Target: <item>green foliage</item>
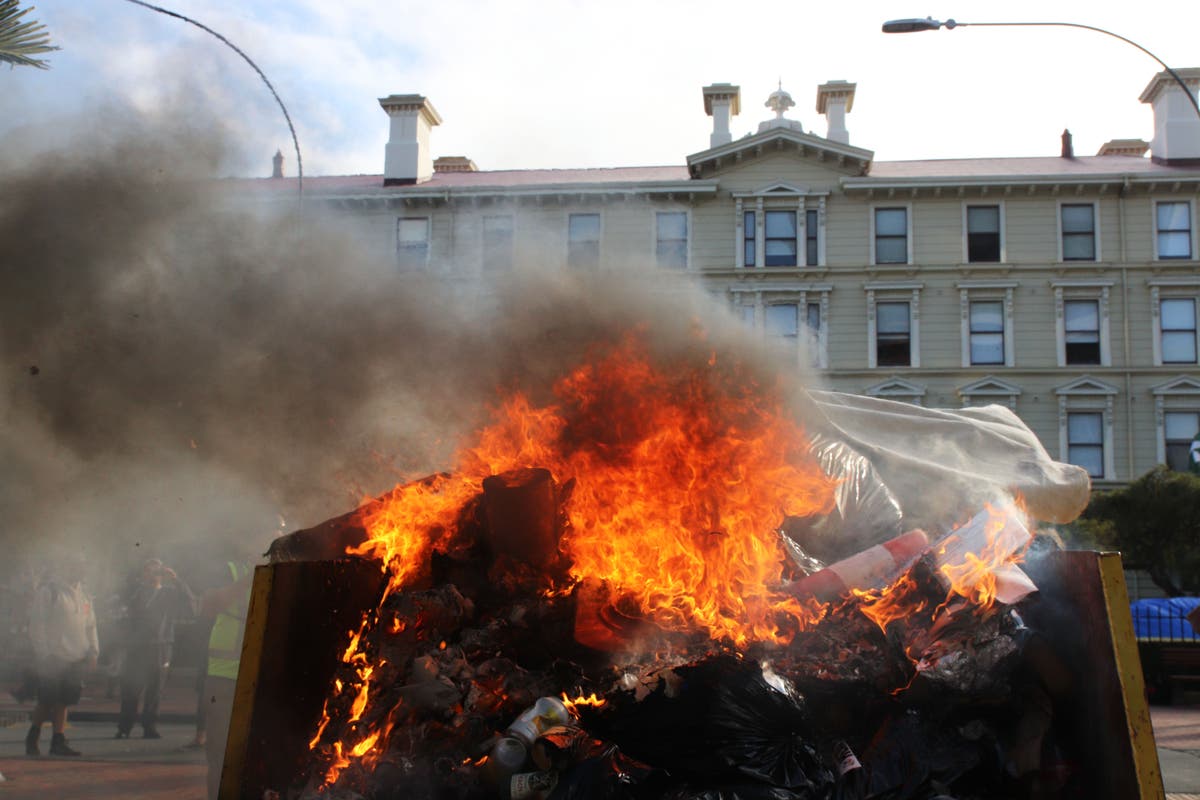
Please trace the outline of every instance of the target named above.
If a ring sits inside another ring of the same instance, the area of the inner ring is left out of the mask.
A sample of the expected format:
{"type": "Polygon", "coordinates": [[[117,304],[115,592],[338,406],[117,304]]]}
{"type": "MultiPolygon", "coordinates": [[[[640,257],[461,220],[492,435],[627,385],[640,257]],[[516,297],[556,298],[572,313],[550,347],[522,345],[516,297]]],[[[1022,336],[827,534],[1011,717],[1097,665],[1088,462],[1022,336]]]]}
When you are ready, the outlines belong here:
{"type": "Polygon", "coordinates": [[[1122,551],[1128,564],[1146,569],[1157,584],[1172,596],[1200,592],[1200,476],[1174,471],[1160,465],[1139,478],[1124,489],[1095,493],[1077,526],[1080,531],[1095,538],[1100,545],[1122,551]]]}
{"type": "Polygon", "coordinates": [[[20,9],[19,0],[0,0],[0,63],[4,63],[48,69],[47,62],[34,56],[60,49],[49,44],[49,36],[45,31],[45,26],[35,21],[21,22],[21,19],[34,8],[20,9]]]}

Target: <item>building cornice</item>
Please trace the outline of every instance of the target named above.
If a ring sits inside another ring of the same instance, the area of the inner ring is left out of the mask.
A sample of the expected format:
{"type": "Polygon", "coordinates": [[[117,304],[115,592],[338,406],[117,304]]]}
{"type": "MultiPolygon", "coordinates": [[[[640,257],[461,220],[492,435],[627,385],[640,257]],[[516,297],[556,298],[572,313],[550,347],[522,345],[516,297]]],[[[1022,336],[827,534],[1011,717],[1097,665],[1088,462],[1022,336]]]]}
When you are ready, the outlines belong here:
{"type": "Polygon", "coordinates": [[[665,196],[690,201],[701,196],[706,197],[715,195],[718,189],[718,182],[714,180],[688,180],[639,184],[624,182],[600,183],[583,185],[566,183],[513,187],[499,186],[426,188],[422,187],[397,187],[369,192],[314,194],[311,198],[331,202],[352,202],[360,204],[393,204],[399,202],[452,202],[461,200],[502,199],[545,199],[564,201],[569,198],[593,199],[616,197],[651,196],[665,196]]]}
{"type": "Polygon", "coordinates": [[[1006,196],[1023,189],[1027,195],[1040,190],[1049,190],[1052,195],[1065,195],[1071,191],[1080,192],[1090,189],[1103,194],[1110,191],[1115,192],[1124,187],[1144,188],[1149,192],[1186,190],[1192,193],[1200,192],[1200,170],[1193,176],[1153,176],[1125,173],[1117,173],[1083,176],[1059,175],[1048,177],[1044,175],[1016,175],[1000,177],[975,178],[968,176],[949,177],[880,179],[868,177],[845,177],[840,180],[840,186],[846,194],[863,193],[869,198],[876,196],[894,197],[901,194],[915,197],[922,192],[932,192],[936,198],[949,193],[965,197],[969,189],[984,195],[994,189],[1006,196]]]}

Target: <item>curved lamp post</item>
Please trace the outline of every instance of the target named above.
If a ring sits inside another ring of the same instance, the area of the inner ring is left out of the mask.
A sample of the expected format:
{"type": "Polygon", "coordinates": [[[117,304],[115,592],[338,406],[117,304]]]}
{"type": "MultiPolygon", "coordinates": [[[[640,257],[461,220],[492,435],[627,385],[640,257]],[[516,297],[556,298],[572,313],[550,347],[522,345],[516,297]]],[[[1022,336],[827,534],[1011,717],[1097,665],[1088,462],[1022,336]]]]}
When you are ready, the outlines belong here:
{"type": "Polygon", "coordinates": [[[297,162],[297,188],[299,201],[303,203],[303,168],[300,147],[295,129],[287,109],[275,88],[261,69],[246,53],[217,31],[195,20],[184,15],[142,0],[126,0],[131,3],[186,22],[212,35],[238,54],[258,75],[269,90],[280,108],[290,131],[294,146],[297,162]]]}
{"type": "Polygon", "coordinates": [[[937,30],[944,27],[951,30],[957,27],[1067,27],[1084,29],[1102,33],[1132,45],[1158,62],[1180,86],[1199,117],[1200,115],[1200,103],[1179,75],[1156,55],[1136,42],[1106,29],[1088,25],[1068,22],[985,22],[965,23],[949,19],[943,22],[928,17],[923,19],[915,18],[891,20],[883,23],[882,28],[883,33],[907,33],[937,30]]]}

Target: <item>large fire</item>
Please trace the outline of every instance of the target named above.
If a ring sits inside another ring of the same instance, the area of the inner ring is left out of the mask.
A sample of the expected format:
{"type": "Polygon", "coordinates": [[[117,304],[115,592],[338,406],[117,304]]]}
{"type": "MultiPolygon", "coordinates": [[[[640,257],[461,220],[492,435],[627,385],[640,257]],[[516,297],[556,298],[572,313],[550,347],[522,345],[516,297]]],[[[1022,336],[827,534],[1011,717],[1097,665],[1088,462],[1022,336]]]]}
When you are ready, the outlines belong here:
{"type": "Polygon", "coordinates": [[[743,368],[715,369],[715,356],[703,365],[684,365],[671,372],[655,368],[636,337],[631,336],[609,353],[578,368],[555,386],[558,404],[537,408],[521,393],[507,399],[473,446],[464,450],[451,474],[399,488],[364,513],[369,539],[353,553],[377,557],[391,572],[390,591],[409,583],[434,549],[450,544],[456,516],[489,476],[532,465],[548,469],[560,482],[575,481],[568,507],[570,525],[560,544],[574,580],[594,579],[633,600],[646,617],[664,628],[707,631],[714,639],[727,638],[740,647],[750,641],[786,641],[779,615],[792,616],[802,627],[819,612],[773,590],[781,581],[784,559],[777,530],[785,517],[827,512],[833,501],[833,484],[807,452],[807,442],[800,424],[786,413],[779,387],[764,387],[743,368]]]}
{"type": "MultiPolygon", "coordinates": [[[[780,591],[788,561],[778,533],[785,518],[825,514],[833,508],[835,485],[809,453],[808,440],[778,385],[766,385],[746,368],[716,359],[658,365],[638,335],[595,355],[556,384],[553,403],[538,406],[525,394],[514,393],[497,406],[492,421],[459,453],[452,471],[402,486],[363,506],[361,522],[369,537],[350,553],[377,558],[389,576],[384,599],[421,579],[434,551],[450,552],[459,546],[460,514],[482,492],[487,478],[534,466],[548,471],[562,490],[564,519],[554,558],[566,565],[554,583],[547,572],[545,596],[553,596],[579,584],[601,587],[658,629],[702,635],[738,649],[754,644],[783,646],[828,614],[828,606],[780,591]]],[[[358,677],[334,688],[351,714],[343,721],[344,741],[320,745],[329,717],[326,713],[309,747],[327,747],[325,783],[332,784],[353,759],[368,766],[386,750],[390,731],[387,719],[362,723],[374,686],[365,640],[373,628],[399,634],[408,621],[374,612],[353,632],[341,659],[358,677]]],[[[993,563],[1008,562],[1011,550],[998,561],[949,563],[944,570],[955,591],[976,601],[995,588],[986,577],[993,563]]],[[[901,585],[860,598],[863,611],[883,627],[890,619],[914,612],[901,585]]]]}

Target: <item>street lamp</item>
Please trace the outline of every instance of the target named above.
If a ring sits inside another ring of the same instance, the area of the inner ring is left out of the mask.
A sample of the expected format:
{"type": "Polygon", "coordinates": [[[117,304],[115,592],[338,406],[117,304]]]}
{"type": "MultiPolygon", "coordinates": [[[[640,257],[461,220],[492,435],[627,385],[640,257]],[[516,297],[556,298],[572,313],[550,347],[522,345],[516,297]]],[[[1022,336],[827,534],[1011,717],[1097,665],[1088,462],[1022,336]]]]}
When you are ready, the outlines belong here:
{"type": "Polygon", "coordinates": [[[943,27],[952,30],[957,27],[973,26],[978,27],[1068,27],[1084,29],[1102,33],[1130,44],[1148,55],[1160,64],[1179,85],[1196,112],[1200,117],[1200,104],[1181,77],[1170,67],[1151,51],[1127,38],[1106,29],[1088,25],[1066,22],[983,22],[965,23],[949,19],[943,22],[928,17],[923,19],[915,18],[891,20],[883,23],[882,28],[883,33],[907,33],[937,30],[943,27]]]}

